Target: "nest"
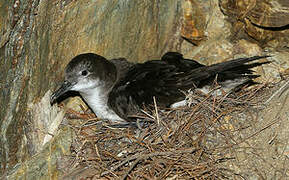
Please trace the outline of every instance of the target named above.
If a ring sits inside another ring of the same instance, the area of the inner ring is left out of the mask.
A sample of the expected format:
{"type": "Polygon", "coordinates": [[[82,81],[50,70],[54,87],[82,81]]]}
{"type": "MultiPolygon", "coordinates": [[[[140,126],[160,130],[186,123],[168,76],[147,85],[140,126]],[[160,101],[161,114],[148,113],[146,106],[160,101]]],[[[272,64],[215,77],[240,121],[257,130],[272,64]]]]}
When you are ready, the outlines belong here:
{"type": "Polygon", "coordinates": [[[187,96],[187,106],[173,109],[158,109],[156,105],[150,110],[144,111],[143,115],[155,122],[149,124],[141,129],[135,127],[121,128],[114,128],[94,117],[84,113],[81,121],[70,119],[68,122],[75,132],[75,138],[71,148],[71,155],[68,157],[69,163],[64,170],[66,174],[63,178],[78,177],[101,179],[174,179],[178,178],[185,179],[226,179],[233,176],[238,176],[238,173],[228,167],[226,162],[234,161],[233,151],[250,136],[245,137],[239,133],[249,127],[252,120],[251,113],[258,110],[262,109],[264,95],[269,90],[269,85],[264,84],[260,84],[251,88],[244,88],[237,92],[220,96],[208,95],[204,95],[197,92],[190,92],[187,96]]]}

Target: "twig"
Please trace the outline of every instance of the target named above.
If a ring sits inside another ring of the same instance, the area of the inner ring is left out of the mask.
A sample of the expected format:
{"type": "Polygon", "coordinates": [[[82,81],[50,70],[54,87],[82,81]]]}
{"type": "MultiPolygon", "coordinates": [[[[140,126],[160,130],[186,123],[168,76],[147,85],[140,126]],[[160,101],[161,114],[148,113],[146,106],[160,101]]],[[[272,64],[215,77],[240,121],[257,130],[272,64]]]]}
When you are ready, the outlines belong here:
{"type": "Polygon", "coordinates": [[[143,110],[140,111],[142,112],[148,116],[152,119],[155,120],[155,117],[154,117],[147,112],[143,110]]]}
{"type": "Polygon", "coordinates": [[[133,155],[130,157],[129,157],[117,165],[111,168],[111,170],[101,173],[101,176],[103,176],[119,168],[123,165],[129,162],[130,161],[137,159],[141,159],[140,160],[149,158],[155,156],[169,156],[175,154],[193,153],[194,152],[198,150],[199,149],[193,148],[188,148],[190,149],[182,150],[169,151],[159,152],[155,152],[147,154],[140,154],[140,153],[133,155]]]}
{"type": "Polygon", "coordinates": [[[159,118],[157,105],[155,96],[153,96],[154,105],[155,109],[157,122],[158,126],[160,125],[160,119],[159,118]]]}
{"type": "Polygon", "coordinates": [[[269,98],[268,99],[265,103],[266,104],[268,104],[276,95],[280,93],[279,98],[289,87],[289,81],[288,81],[283,85],[278,89],[278,90],[274,92],[272,96],[269,98]]]}
{"type": "MultiPolygon", "coordinates": [[[[227,145],[229,146],[219,147],[222,148],[230,148],[234,146],[238,145],[255,136],[263,131],[267,129],[281,120],[278,119],[274,121],[269,124],[261,129],[250,135],[239,142],[235,144],[227,145]]],[[[217,147],[216,149],[218,149],[217,147]]]]}
{"type": "Polygon", "coordinates": [[[120,179],[125,180],[128,176],[129,174],[136,166],[141,160],[141,158],[138,158],[133,164],[123,177],[120,179]]]}

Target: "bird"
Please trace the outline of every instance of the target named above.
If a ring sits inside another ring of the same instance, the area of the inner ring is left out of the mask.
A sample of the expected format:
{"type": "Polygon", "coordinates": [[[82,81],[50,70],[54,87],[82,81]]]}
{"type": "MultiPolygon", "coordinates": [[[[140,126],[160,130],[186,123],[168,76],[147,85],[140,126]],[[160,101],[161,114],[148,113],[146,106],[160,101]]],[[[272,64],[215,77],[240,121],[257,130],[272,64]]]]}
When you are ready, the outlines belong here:
{"type": "Polygon", "coordinates": [[[147,61],[143,63],[132,63],[123,58],[108,60],[103,56],[93,53],[85,53],[75,56],[67,65],[65,69],[65,80],[57,90],[51,95],[50,102],[53,104],[68,91],[77,91],[98,118],[108,120],[112,123],[136,122],[136,114],[140,112],[142,108],[156,101],[159,107],[177,107],[179,103],[184,101],[185,97],[184,91],[199,89],[205,93],[208,93],[208,89],[216,79],[219,85],[223,88],[231,91],[236,88],[252,82],[258,75],[253,74],[252,68],[264,64],[259,62],[252,62],[259,59],[270,57],[271,56],[256,56],[245,58],[240,58],[206,66],[192,59],[185,59],[181,53],[175,52],[167,52],[159,59],[147,61]]]}

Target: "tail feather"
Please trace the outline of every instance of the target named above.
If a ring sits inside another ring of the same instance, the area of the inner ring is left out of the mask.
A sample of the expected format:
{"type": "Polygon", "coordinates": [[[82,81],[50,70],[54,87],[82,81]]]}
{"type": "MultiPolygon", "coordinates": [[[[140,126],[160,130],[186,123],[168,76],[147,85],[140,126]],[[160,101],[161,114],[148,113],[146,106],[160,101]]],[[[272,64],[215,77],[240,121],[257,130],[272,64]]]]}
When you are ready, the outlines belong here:
{"type": "Polygon", "coordinates": [[[194,80],[203,80],[210,77],[220,73],[229,72],[231,71],[235,73],[238,72],[236,69],[240,68],[248,68],[239,71],[240,73],[241,74],[247,73],[250,74],[252,73],[252,69],[251,71],[250,68],[260,65],[260,62],[258,65],[258,63],[254,65],[246,64],[247,63],[256,60],[269,57],[271,56],[253,56],[255,57],[245,58],[240,58],[224,62],[216,64],[210,65],[212,66],[207,66],[195,69],[192,70],[189,74],[189,79],[194,80]]]}
{"type": "Polygon", "coordinates": [[[240,58],[224,62],[215,64],[210,66],[208,66],[208,71],[211,71],[212,73],[225,71],[228,70],[244,65],[246,63],[256,60],[266,58],[271,56],[252,56],[254,57],[246,58],[240,58]]]}
{"type": "Polygon", "coordinates": [[[230,72],[240,74],[251,74],[255,71],[252,70],[252,68],[260,66],[264,64],[267,64],[271,62],[269,61],[265,61],[267,62],[257,62],[249,64],[244,64],[244,65],[233,68],[225,72],[230,72]]]}

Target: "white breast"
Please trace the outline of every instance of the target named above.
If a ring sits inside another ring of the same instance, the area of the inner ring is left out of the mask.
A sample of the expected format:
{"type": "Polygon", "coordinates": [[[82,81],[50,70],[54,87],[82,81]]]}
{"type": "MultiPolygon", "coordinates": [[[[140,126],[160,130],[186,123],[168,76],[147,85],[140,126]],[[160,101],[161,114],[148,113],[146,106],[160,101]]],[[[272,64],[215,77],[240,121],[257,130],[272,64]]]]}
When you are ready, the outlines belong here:
{"type": "Polygon", "coordinates": [[[102,119],[107,119],[111,121],[112,122],[122,122],[126,121],[124,120],[117,115],[108,105],[108,92],[103,92],[105,91],[100,90],[100,88],[93,88],[95,89],[91,89],[84,91],[86,92],[80,92],[81,95],[86,102],[96,115],[98,117],[102,119]]]}

